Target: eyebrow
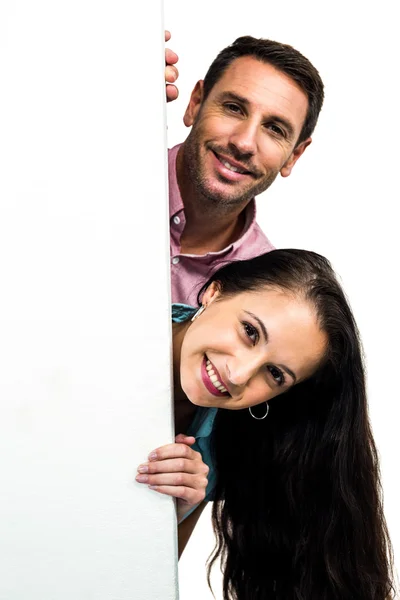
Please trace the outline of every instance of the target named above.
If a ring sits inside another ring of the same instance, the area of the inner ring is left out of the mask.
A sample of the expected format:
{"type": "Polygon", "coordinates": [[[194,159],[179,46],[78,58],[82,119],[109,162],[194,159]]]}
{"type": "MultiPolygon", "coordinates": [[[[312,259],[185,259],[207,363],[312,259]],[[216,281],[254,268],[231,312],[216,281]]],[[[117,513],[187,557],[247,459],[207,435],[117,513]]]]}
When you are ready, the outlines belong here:
{"type": "MultiPolygon", "coordinates": [[[[249,108],[250,104],[248,99],[234,92],[228,91],[224,91],[217,96],[217,100],[221,102],[223,101],[232,100],[242,104],[243,105],[249,108]]],[[[274,115],[266,120],[276,122],[284,126],[286,129],[290,137],[294,137],[294,129],[291,123],[286,119],[278,115],[274,115]]]]}
{"type": "Polygon", "coordinates": [[[289,369],[286,365],[280,364],[275,365],[279,367],[288,373],[292,378],[294,382],[295,385],[297,381],[297,380],[296,376],[291,369],[289,369]]]}
{"type": "Polygon", "coordinates": [[[245,310],[244,312],[248,315],[252,317],[258,324],[262,332],[266,342],[268,342],[268,334],[265,326],[263,322],[253,313],[245,310]]]}
{"type": "MultiPolygon", "coordinates": [[[[261,330],[266,342],[268,342],[268,334],[265,326],[263,322],[253,313],[249,311],[244,311],[247,315],[251,316],[258,324],[261,330]]],[[[277,366],[288,373],[292,378],[295,384],[297,380],[296,376],[293,371],[283,364],[278,364],[275,366],[277,366]]]]}

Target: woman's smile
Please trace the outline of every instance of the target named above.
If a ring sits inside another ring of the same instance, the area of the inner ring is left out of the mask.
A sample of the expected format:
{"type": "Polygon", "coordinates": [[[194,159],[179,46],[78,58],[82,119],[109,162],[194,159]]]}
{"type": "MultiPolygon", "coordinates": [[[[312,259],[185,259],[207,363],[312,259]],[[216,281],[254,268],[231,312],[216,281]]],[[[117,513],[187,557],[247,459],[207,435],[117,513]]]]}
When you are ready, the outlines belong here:
{"type": "Polygon", "coordinates": [[[208,358],[205,354],[201,366],[201,374],[202,380],[204,384],[207,389],[212,395],[220,397],[223,396],[229,396],[229,394],[220,375],[218,371],[211,361],[208,358]]]}

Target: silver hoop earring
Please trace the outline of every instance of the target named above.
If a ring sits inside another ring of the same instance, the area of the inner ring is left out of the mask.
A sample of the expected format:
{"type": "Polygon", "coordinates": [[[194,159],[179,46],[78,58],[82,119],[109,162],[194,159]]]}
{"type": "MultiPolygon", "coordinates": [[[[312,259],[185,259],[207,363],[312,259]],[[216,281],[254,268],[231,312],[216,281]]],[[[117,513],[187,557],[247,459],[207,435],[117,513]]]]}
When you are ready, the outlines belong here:
{"type": "Polygon", "coordinates": [[[202,305],[193,316],[191,319],[192,322],[198,318],[204,311],[206,307],[205,305],[202,305]]]}
{"type": "Polygon", "coordinates": [[[264,416],[260,417],[255,416],[252,412],[251,407],[249,407],[249,411],[251,416],[255,419],[258,420],[262,420],[266,418],[269,412],[269,405],[267,401],[266,404],[266,412],[264,416]]]}

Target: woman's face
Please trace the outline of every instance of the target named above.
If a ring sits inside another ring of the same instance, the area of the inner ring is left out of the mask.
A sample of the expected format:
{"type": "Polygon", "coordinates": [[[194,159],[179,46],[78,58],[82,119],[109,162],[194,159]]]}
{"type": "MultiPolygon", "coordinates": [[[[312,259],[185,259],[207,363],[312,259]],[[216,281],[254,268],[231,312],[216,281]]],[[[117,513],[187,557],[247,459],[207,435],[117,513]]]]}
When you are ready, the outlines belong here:
{"type": "Polygon", "coordinates": [[[213,283],[203,297],[203,304],[208,307],[188,328],[184,337],[181,350],[180,374],[182,390],[193,404],[208,407],[216,407],[236,410],[254,406],[281,394],[297,383],[311,376],[317,368],[326,348],[327,336],[319,327],[312,305],[288,292],[269,287],[256,292],[246,292],[225,298],[220,295],[217,284],[213,283]]]}

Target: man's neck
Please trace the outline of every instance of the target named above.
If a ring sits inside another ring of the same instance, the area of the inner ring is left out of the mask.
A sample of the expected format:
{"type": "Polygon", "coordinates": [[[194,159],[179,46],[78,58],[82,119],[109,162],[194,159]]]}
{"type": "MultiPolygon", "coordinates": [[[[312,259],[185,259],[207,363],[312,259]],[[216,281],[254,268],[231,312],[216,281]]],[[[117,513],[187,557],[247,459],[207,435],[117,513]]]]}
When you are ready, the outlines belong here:
{"type": "Polygon", "coordinates": [[[209,252],[219,252],[240,238],[245,225],[247,204],[240,205],[228,211],[222,211],[218,205],[211,206],[192,184],[185,172],[183,156],[183,145],[177,153],[176,169],[177,181],[184,206],[186,225],[181,237],[181,254],[205,254],[209,252]]]}

